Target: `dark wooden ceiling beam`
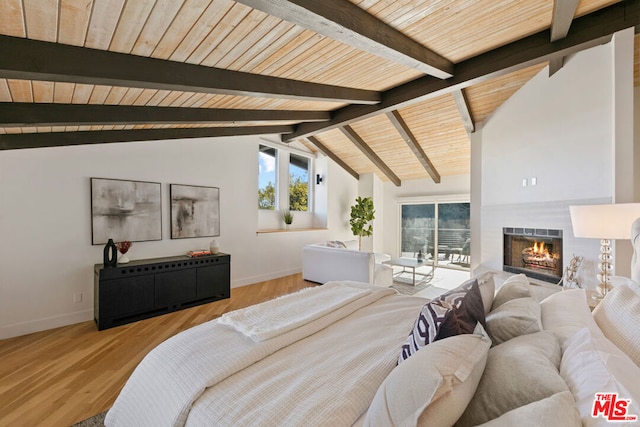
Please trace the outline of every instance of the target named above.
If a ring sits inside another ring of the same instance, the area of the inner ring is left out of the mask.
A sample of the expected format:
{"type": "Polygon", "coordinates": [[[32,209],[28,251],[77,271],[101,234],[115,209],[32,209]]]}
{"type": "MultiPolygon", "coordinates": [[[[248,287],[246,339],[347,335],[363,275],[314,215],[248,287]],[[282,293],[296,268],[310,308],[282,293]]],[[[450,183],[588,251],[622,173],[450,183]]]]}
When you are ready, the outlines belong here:
{"type": "Polygon", "coordinates": [[[0,52],[12,52],[0,55],[0,78],[92,84],[232,95],[302,99],[308,100],[371,104],[379,102],[380,92],[337,86],[327,85],[235,71],[101,50],[8,36],[0,34],[0,52]]]}
{"type": "Polygon", "coordinates": [[[435,183],[440,183],[441,179],[440,175],[419,143],[398,111],[393,111],[386,114],[388,118],[419,161],[424,168],[431,177],[435,183]]]}
{"type": "Polygon", "coordinates": [[[337,156],[327,147],[322,143],[314,136],[311,136],[305,139],[315,146],[321,152],[332,160],[352,176],[359,181],[359,174],[341,159],[337,156]]]}
{"type": "Polygon", "coordinates": [[[302,111],[222,109],[136,106],[61,104],[53,103],[0,103],[0,126],[7,127],[36,126],[55,126],[129,124],[207,124],[225,122],[289,121],[325,121],[330,119],[330,112],[302,111]]]}
{"type": "Polygon", "coordinates": [[[380,171],[387,177],[387,178],[397,186],[401,186],[401,181],[400,179],[369,146],[357,133],[351,126],[346,126],[339,129],[380,171]]]}
{"type": "Polygon", "coordinates": [[[445,58],[422,45],[347,0],[237,0],[238,2],[311,30],[359,49],[439,78],[446,79],[453,75],[453,64],[445,58]]]}
{"type": "Polygon", "coordinates": [[[91,131],[41,133],[6,134],[0,134],[0,150],[6,150],[94,144],[177,139],[198,138],[230,136],[279,134],[291,132],[293,126],[257,126],[253,127],[228,127],[194,128],[149,129],[135,130],[91,131]]]}
{"type": "Polygon", "coordinates": [[[555,42],[550,42],[550,31],[546,30],[469,59],[455,65],[455,76],[444,81],[430,76],[425,76],[384,92],[381,103],[376,105],[352,105],[334,111],[332,121],[320,123],[302,123],[296,127],[296,131],[282,137],[287,141],[341,127],[366,118],[391,111],[436,97],[535,65],[546,62],[556,57],[563,57],[610,41],[613,33],[634,26],[637,34],[640,23],[640,0],[627,0],[574,20],[567,36],[555,42]]]}
{"type": "Polygon", "coordinates": [[[471,111],[468,100],[464,91],[464,89],[459,89],[451,92],[462,120],[465,128],[468,133],[473,133],[475,130],[475,123],[471,111]]]}

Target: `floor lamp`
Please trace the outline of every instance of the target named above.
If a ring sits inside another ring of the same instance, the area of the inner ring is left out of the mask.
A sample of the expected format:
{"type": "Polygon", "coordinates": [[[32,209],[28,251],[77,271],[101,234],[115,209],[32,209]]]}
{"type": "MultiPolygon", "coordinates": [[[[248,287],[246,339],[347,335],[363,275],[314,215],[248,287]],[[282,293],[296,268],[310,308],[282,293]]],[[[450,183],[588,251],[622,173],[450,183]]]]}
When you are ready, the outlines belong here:
{"type": "Polygon", "coordinates": [[[601,238],[601,246],[599,260],[600,272],[597,277],[599,281],[598,292],[594,297],[599,299],[604,297],[611,288],[610,277],[613,267],[613,258],[611,246],[611,240],[624,239],[630,240],[631,236],[631,226],[635,219],[640,218],[640,203],[628,203],[622,204],[588,205],[570,206],[571,220],[575,237],[584,238],[601,238]]]}

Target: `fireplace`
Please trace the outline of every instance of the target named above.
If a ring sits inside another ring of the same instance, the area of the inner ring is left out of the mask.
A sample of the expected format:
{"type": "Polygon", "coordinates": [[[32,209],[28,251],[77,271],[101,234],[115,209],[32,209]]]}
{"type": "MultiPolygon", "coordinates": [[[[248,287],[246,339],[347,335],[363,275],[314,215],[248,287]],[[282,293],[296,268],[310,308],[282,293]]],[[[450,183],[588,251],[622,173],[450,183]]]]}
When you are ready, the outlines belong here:
{"type": "Polygon", "coordinates": [[[529,277],[552,283],[558,283],[562,277],[563,266],[562,257],[563,247],[562,230],[504,227],[503,231],[504,243],[504,257],[503,270],[512,273],[523,273],[529,277]]]}

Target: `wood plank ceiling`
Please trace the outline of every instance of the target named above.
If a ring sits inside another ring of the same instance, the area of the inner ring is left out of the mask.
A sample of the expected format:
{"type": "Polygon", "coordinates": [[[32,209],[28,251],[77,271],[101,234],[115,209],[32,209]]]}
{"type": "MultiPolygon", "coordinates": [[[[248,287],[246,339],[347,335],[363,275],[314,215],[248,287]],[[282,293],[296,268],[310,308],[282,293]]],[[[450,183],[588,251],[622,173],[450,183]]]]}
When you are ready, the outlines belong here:
{"type": "MultiPolygon", "coordinates": [[[[283,142],[300,141],[330,156],[354,176],[371,172],[400,186],[403,180],[430,178],[437,182],[444,176],[468,173],[470,160],[469,133],[517,90],[548,64],[551,74],[562,68],[562,58],[583,49],[609,41],[614,31],[640,25],[640,0],[445,0],[439,1],[331,0],[1,0],[0,5],[0,149],[10,149],[242,134],[280,134],[283,142]]],[[[635,85],[640,85],[636,47],[635,85]]]]}

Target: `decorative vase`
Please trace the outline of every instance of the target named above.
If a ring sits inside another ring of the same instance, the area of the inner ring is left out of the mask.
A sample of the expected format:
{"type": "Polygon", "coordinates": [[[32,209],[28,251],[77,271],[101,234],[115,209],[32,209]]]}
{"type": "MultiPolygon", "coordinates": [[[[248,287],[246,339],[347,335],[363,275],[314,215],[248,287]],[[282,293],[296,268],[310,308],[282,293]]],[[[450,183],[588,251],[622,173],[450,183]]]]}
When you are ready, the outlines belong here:
{"type": "Polygon", "coordinates": [[[210,244],[210,250],[211,254],[217,254],[219,251],[219,247],[218,243],[216,239],[213,239],[210,244]]]}
{"type": "Polygon", "coordinates": [[[121,255],[118,259],[118,263],[124,264],[130,262],[130,260],[126,254],[131,247],[132,245],[133,244],[129,241],[122,241],[115,244],[118,251],[121,255]]]}
{"type": "Polygon", "coordinates": [[[108,239],[108,241],[104,248],[103,253],[103,261],[104,267],[117,267],[117,249],[115,244],[112,239],[108,239]]]}

